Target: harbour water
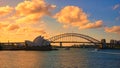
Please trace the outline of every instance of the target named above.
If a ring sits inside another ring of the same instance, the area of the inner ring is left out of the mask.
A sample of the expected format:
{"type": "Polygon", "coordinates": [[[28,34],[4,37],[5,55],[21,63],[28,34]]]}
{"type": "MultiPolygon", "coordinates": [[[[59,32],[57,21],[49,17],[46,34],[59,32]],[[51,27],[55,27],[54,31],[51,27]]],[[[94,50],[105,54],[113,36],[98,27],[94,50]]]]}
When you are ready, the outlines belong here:
{"type": "Polygon", "coordinates": [[[0,68],[120,68],[120,50],[114,50],[110,49],[104,50],[95,51],[95,49],[89,48],[71,48],[70,50],[66,50],[63,48],[62,48],[57,51],[0,51],[0,68]]]}

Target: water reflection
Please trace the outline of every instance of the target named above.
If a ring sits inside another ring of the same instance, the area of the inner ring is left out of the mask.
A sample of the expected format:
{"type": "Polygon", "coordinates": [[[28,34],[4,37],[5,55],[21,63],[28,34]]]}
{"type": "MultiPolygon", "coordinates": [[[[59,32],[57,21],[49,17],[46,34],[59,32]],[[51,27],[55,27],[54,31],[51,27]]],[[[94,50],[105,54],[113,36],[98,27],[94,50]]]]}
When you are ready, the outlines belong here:
{"type": "Polygon", "coordinates": [[[61,67],[64,68],[62,67],[71,68],[81,68],[86,67],[86,65],[88,61],[86,55],[86,54],[81,51],[80,53],[79,50],[80,49],[71,49],[71,51],[66,51],[60,52],[62,53],[58,56],[61,58],[59,58],[61,63],[61,67]],[[77,52],[74,52],[75,51],[77,52]]]}
{"type": "Polygon", "coordinates": [[[120,61],[119,62],[120,58],[120,50],[114,51],[110,50],[109,52],[109,50],[96,52],[93,52],[93,49],[73,49],[67,50],[61,49],[58,51],[0,51],[0,68],[120,68],[120,63],[119,65],[120,61]]]}
{"type": "Polygon", "coordinates": [[[1,62],[0,63],[0,68],[24,68],[22,67],[27,68],[40,68],[41,66],[42,60],[43,62],[43,57],[41,57],[45,55],[44,54],[37,52],[31,51],[27,52],[29,51],[16,51],[18,52],[14,51],[1,51],[0,54],[1,55],[0,58],[1,62]]]}

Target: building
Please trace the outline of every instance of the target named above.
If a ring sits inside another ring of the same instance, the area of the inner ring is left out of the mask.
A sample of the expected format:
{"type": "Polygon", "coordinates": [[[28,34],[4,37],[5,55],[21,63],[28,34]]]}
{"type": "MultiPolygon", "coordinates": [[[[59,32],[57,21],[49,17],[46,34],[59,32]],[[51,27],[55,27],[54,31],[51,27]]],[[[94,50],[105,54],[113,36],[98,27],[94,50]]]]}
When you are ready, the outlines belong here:
{"type": "Polygon", "coordinates": [[[40,36],[36,37],[33,41],[26,40],[25,43],[26,46],[50,46],[50,42],[47,40],[43,38],[45,37],[40,36]]]}

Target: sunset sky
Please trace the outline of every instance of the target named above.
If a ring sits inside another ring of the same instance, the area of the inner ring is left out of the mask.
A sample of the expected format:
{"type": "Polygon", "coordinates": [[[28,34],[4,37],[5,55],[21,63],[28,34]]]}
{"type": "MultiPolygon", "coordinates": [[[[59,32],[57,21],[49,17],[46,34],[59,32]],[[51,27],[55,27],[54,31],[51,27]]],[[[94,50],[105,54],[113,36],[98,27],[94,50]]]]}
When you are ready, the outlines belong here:
{"type": "Polygon", "coordinates": [[[108,41],[111,39],[113,39],[120,40],[120,0],[0,0],[0,42],[7,42],[8,40],[12,42],[14,41],[18,41],[20,42],[26,40],[32,40],[36,37],[40,35],[45,36],[45,38],[48,38],[55,35],[63,33],[72,32],[88,35],[97,39],[100,40],[104,38],[108,41]]]}

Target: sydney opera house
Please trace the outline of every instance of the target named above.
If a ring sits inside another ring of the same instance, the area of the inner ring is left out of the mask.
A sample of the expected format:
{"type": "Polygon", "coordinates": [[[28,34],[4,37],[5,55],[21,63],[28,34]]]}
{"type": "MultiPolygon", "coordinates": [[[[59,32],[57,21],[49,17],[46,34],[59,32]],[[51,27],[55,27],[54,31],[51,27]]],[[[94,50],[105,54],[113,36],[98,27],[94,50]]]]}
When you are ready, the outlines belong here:
{"type": "Polygon", "coordinates": [[[49,41],[44,39],[42,36],[40,36],[36,37],[33,41],[34,42],[27,40],[26,39],[25,44],[28,46],[49,46],[50,44],[50,42],[49,41]]]}
{"type": "Polygon", "coordinates": [[[25,41],[26,49],[31,50],[52,50],[52,48],[49,41],[45,39],[43,38],[45,37],[39,36],[37,37],[32,41],[27,40],[25,41]]]}

